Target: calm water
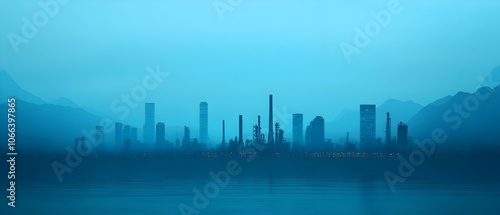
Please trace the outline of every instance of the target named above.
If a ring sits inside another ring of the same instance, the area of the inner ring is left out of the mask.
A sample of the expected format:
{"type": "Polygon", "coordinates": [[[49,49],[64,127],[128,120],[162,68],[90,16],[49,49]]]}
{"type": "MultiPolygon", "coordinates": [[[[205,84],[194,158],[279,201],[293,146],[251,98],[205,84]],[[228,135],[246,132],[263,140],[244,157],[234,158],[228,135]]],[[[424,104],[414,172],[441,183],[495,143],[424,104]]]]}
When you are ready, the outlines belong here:
{"type": "MultiPolygon", "coordinates": [[[[208,206],[200,210],[200,214],[253,214],[411,214],[500,214],[500,186],[489,184],[465,184],[407,183],[397,185],[394,193],[389,191],[385,181],[348,181],[293,179],[269,179],[261,180],[239,179],[233,178],[227,187],[221,190],[217,196],[209,200],[208,206]]],[[[17,185],[22,188],[17,194],[17,207],[3,214],[166,214],[181,214],[178,207],[182,203],[194,207],[192,202],[195,195],[193,191],[195,187],[203,191],[204,185],[212,180],[174,180],[151,182],[115,182],[103,183],[95,182],[77,183],[47,184],[25,183],[17,185]]]]}

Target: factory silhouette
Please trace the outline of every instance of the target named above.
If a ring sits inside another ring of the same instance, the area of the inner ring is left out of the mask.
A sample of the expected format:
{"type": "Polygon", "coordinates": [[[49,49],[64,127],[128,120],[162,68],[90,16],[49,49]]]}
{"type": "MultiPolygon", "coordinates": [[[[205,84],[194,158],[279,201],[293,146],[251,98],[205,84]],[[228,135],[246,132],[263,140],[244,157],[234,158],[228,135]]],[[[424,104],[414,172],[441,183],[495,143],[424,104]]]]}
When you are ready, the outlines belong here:
{"type": "MultiPolygon", "coordinates": [[[[208,102],[201,102],[199,106],[199,138],[192,138],[190,127],[184,126],[182,138],[176,137],[175,143],[167,140],[165,122],[155,122],[155,103],[145,103],[145,108],[142,141],[138,138],[138,128],[118,122],[114,126],[114,146],[110,148],[111,141],[104,140],[104,128],[96,125],[95,141],[104,144],[113,152],[130,154],[136,152],[167,152],[172,151],[199,152],[204,151],[237,152],[244,148],[265,146],[265,151],[272,152],[327,152],[332,151],[355,152],[384,152],[391,153],[408,151],[412,149],[411,139],[408,135],[408,127],[404,122],[397,123],[397,136],[392,136],[391,131],[392,121],[389,113],[387,113],[385,133],[386,133],[385,141],[376,137],[376,106],[372,104],[360,104],[360,130],[359,144],[349,141],[349,131],[346,131],[346,142],[334,144],[331,139],[325,139],[325,119],[321,116],[317,116],[304,128],[304,118],[302,113],[294,113],[292,117],[293,121],[292,136],[291,140],[284,137],[284,131],[278,122],[273,123],[273,95],[269,95],[269,121],[267,135],[262,131],[260,114],[256,118],[256,123],[252,128],[252,139],[243,139],[243,115],[239,115],[238,136],[226,139],[226,127],[225,120],[221,120],[221,138],[215,148],[209,148],[208,127],[208,102]]],[[[86,137],[79,137],[74,140],[74,147],[85,147],[86,137]]]]}

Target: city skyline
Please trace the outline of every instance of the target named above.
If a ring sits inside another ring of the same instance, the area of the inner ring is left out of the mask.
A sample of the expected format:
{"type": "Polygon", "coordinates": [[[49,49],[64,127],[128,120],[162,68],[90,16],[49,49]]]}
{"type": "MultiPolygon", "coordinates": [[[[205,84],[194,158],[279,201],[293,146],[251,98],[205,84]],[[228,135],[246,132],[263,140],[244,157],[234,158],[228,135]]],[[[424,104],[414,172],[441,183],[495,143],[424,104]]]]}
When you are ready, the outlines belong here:
{"type": "MultiPolygon", "coordinates": [[[[293,118],[292,113],[302,112],[306,120],[318,115],[324,116],[327,129],[327,136],[334,137],[332,141],[342,141],[345,131],[351,131],[351,137],[355,142],[360,135],[350,126],[343,127],[336,125],[332,128],[332,123],[338,124],[337,120],[342,120],[344,115],[349,113],[356,109],[356,106],[349,107],[339,114],[333,116],[331,111],[324,112],[308,109],[308,112],[301,110],[296,107],[289,105],[289,101],[285,101],[279,96],[274,105],[275,119],[280,122],[286,138],[292,138],[293,128],[292,122],[293,118]]],[[[186,125],[190,127],[197,136],[200,131],[198,123],[194,123],[194,121],[199,121],[199,114],[194,114],[199,110],[193,105],[183,107],[184,111],[188,110],[193,111],[188,114],[177,114],[173,112],[181,103],[166,101],[156,102],[157,108],[163,110],[173,110],[171,111],[160,111],[154,116],[164,122],[166,127],[180,127],[186,125]]],[[[117,118],[124,112],[115,112],[109,115],[96,115],[126,124],[135,125],[143,130],[144,116],[144,106],[136,102],[135,106],[128,107],[124,120],[117,118]]],[[[233,113],[238,115],[242,112],[236,103],[231,103],[227,106],[223,106],[219,103],[214,104],[210,101],[214,108],[211,112],[211,116],[217,118],[225,118],[228,125],[236,123],[238,119],[233,117],[233,113]],[[226,110],[223,115],[220,114],[221,110],[226,110]]],[[[253,96],[253,100],[249,100],[244,105],[251,104],[262,104],[248,111],[245,115],[262,115],[269,110],[264,101],[253,96]]],[[[479,82],[477,87],[486,86],[493,87],[500,82],[498,78],[500,73],[500,67],[496,67],[489,75],[479,82]]],[[[6,79],[9,89],[18,89],[22,90],[8,75],[6,79]]],[[[407,122],[410,118],[404,116],[400,113],[395,115],[395,123],[402,121],[407,122]]],[[[377,137],[381,137],[385,143],[385,139],[381,133],[385,133],[382,125],[378,123],[377,137]]],[[[66,99],[65,103],[56,102],[57,105],[69,105],[76,108],[81,108],[87,111],[87,109],[73,105],[71,100],[66,99]]],[[[331,105],[313,106],[319,109],[332,109],[338,105],[331,105]]],[[[208,127],[216,128],[221,125],[215,121],[210,119],[208,127]]],[[[213,138],[220,131],[214,130],[210,130],[210,137],[213,138]]],[[[237,132],[237,128],[230,126],[227,133],[237,132]]],[[[383,106],[396,100],[391,99],[381,104],[377,104],[377,106],[383,106]]],[[[248,121],[244,121],[244,127],[250,127],[253,125],[248,121]]],[[[245,130],[244,136],[247,138],[252,134],[245,130]]],[[[392,133],[396,133],[396,126],[393,126],[392,133]]],[[[7,75],[2,70],[0,75],[7,75]]],[[[436,102],[441,96],[436,95],[436,102]]],[[[268,129],[268,125],[263,125],[263,128],[268,129]]],[[[199,101],[194,103],[199,105],[199,101]]],[[[154,131],[155,125],[152,125],[154,131]]],[[[154,143],[154,134],[152,137],[154,143]]],[[[171,137],[172,133],[167,136],[171,137]]],[[[381,122],[386,120],[378,120],[381,122]]],[[[36,98],[38,96],[32,95],[36,98]]]]}
{"type": "Polygon", "coordinates": [[[4,204],[0,209],[8,214],[175,214],[186,215],[325,214],[500,214],[500,173],[496,172],[500,163],[500,35],[500,2],[496,0],[461,1],[451,0],[288,0],[284,1],[244,0],[140,0],[112,1],[30,0],[24,1],[0,1],[0,117],[7,129],[0,129],[6,143],[0,150],[4,156],[5,174],[0,181],[4,189],[4,204]]]}
{"type": "MultiPolygon", "coordinates": [[[[345,140],[345,133],[349,132],[351,137],[350,141],[351,143],[360,144],[359,133],[361,130],[351,128],[345,129],[347,127],[337,127],[338,123],[334,125],[331,124],[332,120],[321,115],[325,121],[325,140],[331,140],[334,144],[343,143],[345,140]],[[332,130],[334,133],[332,136],[332,130]]],[[[274,120],[269,123],[280,122],[280,127],[284,132],[283,138],[285,139],[293,145],[293,113],[283,109],[285,111],[278,111],[280,110],[275,108],[272,112],[269,106],[275,102],[270,95],[269,97],[268,106],[260,107],[261,110],[266,109],[268,110],[266,112],[272,113],[277,112],[273,114],[274,120]]],[[[183,136],[181,132],[174,127],[186,126],[190,128],[190,133],[193,133],[193,137],[196,137],[201,143],[200,130],[195,129],[201,125],[202,111],[200,107],[198,116],[197,123],[185,121],[186,122],[175,126],[167,125],[173,121],[163,118],[159,118],[157,121],[165,123],[166,131],[166,139],[171,142],[175,142],[179,136],[183,136]],[[174,130],[176,130],[174,134],[168,133],[174,130]]],[[[146,133],[139,128],[150,124],[153,125],[153,132],[155,132],[154,126],[156,125],[155,117],[158,113],[169,112],[165,110],[161,110],[157,112],[154,112],[156,105],[163,102],[155,103],[145,102],[143,107],[151,107],[143,109],[145,111],[141,114],[143,117],[143,122],[150,121],[147,123],[138,123],[138,124],[122,122],[122,126],[130,125],[130,132],[135,129],[135,133],[139,135],[144,139],[146,133]],[[146,120],[147,117],[150,120],[146,120]],[[148,109],[151,111],[146,111],[148,109]]],[[[227,139],[228,141],[232,139],[231,136],[237,132],[237,137],[244,136],[243,140],[251,139],[252,134],[249,128],[251,128],[253,123],[252,120],[245,120],[243,124],[244,130],[240,134],[237,127],[232,123],[238,123],[238,118],[233,116],[229,118],[225,118],[228,130],[225,132],[230,135],[227,139]]],[[[377,112],[376,128],[376,145],[387,144],[387,137],[384,138],[386,130],[378,123],[384,121],[377,112]]],[[[395,123],[402,122],[406,123],[418,112],[413,112],[410,116],[410,118],[407,117],[402,120],[401,115],[401,109],[403,113],[405,108],[394,106],[386,106],[380,114],[385,114],[385,112],[395,110],[397,115],[394,119],[395,123]],[[387,107],[393,107],[391,108],[387,109],[387,107]]],[[[487,80],[479,85],[479,87],[484,86],[494,86],[494,84],[499,82],[495,79],[490,79],[497,77],[500,71],[498,68],[494,69],[487,80]]],[[[213,135],[213,133],[219,133],[218,129],[212,129],[209,136],[211,141],[205,144],[209,148],[213,148],[218,142],[217,135],[213,135]]],[[[269,140],[269,128],[262,125],[262,133],[266,135],[267,142],[269,140]]],[[[120,140],[116,147],[121,148],[126,145],[130,145],[131,142],[122,144],[120,140]]],[[[398,126],[393,126],[391,130],[393,134],[398,134],[398,126]]],[[[449,96],[448,97],[444,97],[435,101],[437,103],[448,100],[449,96]]],[[[129,134],[128,127],[125,131],[122,127],[122,132],[127,131],[127,136],[133,136],[134,134],[129,134]]],[[[391,143],[397,142],[397,137],[393,135],[390,137],[394,139],[391,143]]],[[[312,115],[306,116],[303,115],[304,120],[311,119],[312,115]]],[[[270,118],[264,114],[263,116],[263,120],[269,120],[270,118]]],[[[137,112],[142,108],[136,108],[129,111],[137,112]]],[[[354,122],[351,117],[351,121],[342,121],[348,124],[354,122]]],[[[213,120],[207,121],[210,124],[218,123],[213,120]]],[[[271,140],[276,140],[276,132],[271,140]]],[[[279,96],[277,101],[283,102],[279,96]]],[[[459,92],[455,95],[460,95],[464,93],[459,92]]],[[[105,139],[109,140],[114,137],[108,137],[105,139]]],[[[154,139],[155,135],[153,133],[153,143],[155,143],[154,139]]],[[[183,119],[180,115],[177,119],[183,119]]],[[[395,143],[395,147],[401,145],[395,143]]],[[[424,107],[419,107],[418,110],[422,109],[424,107]]],[[[215,107],[216,109],[225,107],[215,107]]],[[[251,117],[250,115],[245,113],[245,117],[247,115],[251,117]]],[[[263,113],[261,112],[256,115],[260,115],[263,113]]],[[[379,104],[374,106],[378,108],[379,104]]],[[[406,135],[410,137],[411,133],[406,135]]],[[[243,138],[237,138],[238,141],[243,138]]],[[[186,107],[186,109],[190,109],[190,107],[186,107]]],[[[304,128],[307,124],[303,124],[304,128]]],[[[71,138],[77,137],[76,135],[71,138]]],[[[201,102],[200,105],[205,102],[201,102]]],[[[215,128],[220,126],[214,126],[215,128]]]]}
{"type": "MultiPolygon", "coordinates": [[[[226,142],[226,119],[222,119],[222,135],[218,141],[216,137],[210,137],[208,134],[208,120],[209,116],[208,107],[209,103],[204,101],[199,104],[199,125],[200,129],[198,135],[192,136],[190,127],[185,125],[181,146],[176,146],[174,142],[179,141],[179,136],[174,137],[168,137],[165,132],[165,123],[160,121],[156,122],[154,118],[156,114],[155,108],[155,103],[143,103],[146,108],[144,120],[144,128],[149,124],[156,124],[155,142],[148,141],[149,136],[144,129],[142,142],[132,141],[130,135],[130,130],[134,129],[137,137],[137,128],[117,122],[115,126],[115,150],[122,151],[129,151],[132,142],[141,145],[134,146],[135,149],[145,150],[186,149],[230,149],[232,144],[244,145],[253,144],[247,141],[251,141],[255,142],[262,135],[266,139],[265,143],[270,147],[281,148],[288,144],[287,149],[301,150],[305,149],[310,150],[329,151],[343,147],[347,149],[366,151],[385,150],[394,151],[400,146],[406,146],[411,143],[409,139],[408,130],[408,126],[401,121],[398,125],[397,130],[397,136],[392,136],[389,130],[387,134],[387,129],[391,129],[389,111],[387,114],[386,138],[384,143],[378,143],[381,138],[376,136],[376,105],[368,104],[360,104],[359,139],[353,138],[346,140],[346,145],[337,141],[339,137],[336,138],[326,135],[325,120],[322,116],[317,116],[312,119],[308,125],[304,125],[303,113],[295,113],[291,114],[293,126],[291,133],[285,135],[285,131],[280,127],[280,122],[273,122],[273,95],[270,93],[268,102],[269,124],[274,126],[267,128],[267,133],[263,133],[261,125],[261,116],[258,114],[258,122],[253,127],[253,134],[252,138],[244,137],[244,133],[248,134],[249,132],[243,125],[243,115],[238,115],[238,132],[234,140],[230,138],[226,142]],[[122,150],[119,146],[123,146],[122,150]],[[347,146],[350,144],[354,146],[347,146]]],[[[343,131],[348,133],[354,131],[343,131]]]]}
{"type": "MultiPolygon", "coordinates": [[[[22,44],[17,55],[13,50],[8,37],[1,40],[0,67],[29,92],[34,92],[44,101],[51,103],[60,97],[67,98],[94,115],[119,118],[122,114],[113,112],[110,107],[114,100],[121,101],[121,95],[128,95],[148,75],[147,66],[156,71],[157,64],[161,72],[169,73],[148,95],[144,102],[156,101],[159,109],[171,109],[176,115],[166,113],[156,116],[178,124],[172,116],[180,115],[184,119],[195,122],[198,118],[193,105],[208,100],[213,107],[228,107],[223,111],[211,115],[223,118],[238,114],[238,109],[255,116],[265,102],[255,96],[271,93],[280,98],[274,106],[281,110],[286,106],[290,112],[302,112],[308,116],[322,115],[327,119],[333,118],[344,110],[361,103],[380,104],[389,99],[410,100],[425,106],[440,96],[451,95],[459,91],[473,91],[478,85],[480,77],[487,77],[489,72],[498,65],[498,29],[491,27],[498,16],[498,5],[486,0],[479,4],[454,4],[451,0],[402,2],[402,12],[392,17],[392,22],[358,54],[354,56],[351,64],[347,63],[339,47],[342,42],[352,44],[356,34],[355,27],[362,28],[373,19],[371,13],[387,8],[387,1],[379,0],[364,4],[345,1],[318,1],[305,3],[295,2],[282,5],[259,0],[252,4],[240,5],[245,12],[233,11],[223,23],[209,4],[204,7],[188,2],[179,5],[175,0],[149,2],[137,10],[138,0],[120,6],[96,1],[74,2],[61,6],[58,14],[26,44],[22,44]],[[329,98],[337,105],[326,108],[323,98],[329,98]],[[118,8],[121,10],[93,11],[95,7],[118,8]],[[284,7],[279,17],[275,17],[274,8],[284,7]],[[307,16],[296,16],[298,11],[307,12],[307,16]],[[379,83],[367,93],[366,87],[379,83]],[[88,10],[99,15],[88,17],[88,10]],[[39,57],[35,62],[29,53],[39,57]],[[196,35],[211,35],[194,39],[196,35]],[[71,26],[88,26],[88,29],[71,26]],[[259,17],[251,15],[263,12],[259,17]],[[132,49],[122,49],[131,45],[132,49]],[[225,100],[230,95],[231,101],[225,100]]],[[[2,10],[0,34],[7,35],[11,32],[21,34],[24,16],[30,21],[34,12],[44,10],[35,4],[24,2],[1,2],[2,8],[16,8],[16,10],[2,10]]],[[[142,109],[128,115],[126,124],[135,124],[142,119],[142,109]]]]}

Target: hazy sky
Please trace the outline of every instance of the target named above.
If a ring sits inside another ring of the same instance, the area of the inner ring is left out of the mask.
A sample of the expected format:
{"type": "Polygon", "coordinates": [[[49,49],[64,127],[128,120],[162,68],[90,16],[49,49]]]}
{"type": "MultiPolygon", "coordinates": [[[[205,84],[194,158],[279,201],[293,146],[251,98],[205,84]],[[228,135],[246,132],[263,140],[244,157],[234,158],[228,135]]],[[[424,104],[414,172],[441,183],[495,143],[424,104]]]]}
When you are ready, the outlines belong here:
{"type": "MultiPolygon", "coordinates": [[[[339,46],[343,42],[354,45],[355,28],[365,29],[365,24],[376,21],[370,11],[387,10],[389,0],[327,1],[295,0],[243,0],[240,5],[230,7],[234,10],[224,13],[224,21],[220,20],[211,0],[175,0],[153,1],[142,0],[110,1],[72,0],[59,8],[26,44],[20,44],[16,55],[9,38],[9,32],[22,36],[23,16],[32,21],[43,8],[35,1],[0,1],[0,68],[5,69],[22,87],[49,102],[62,95],[94,113],[120,115],[110,110],[111,103],[142,83],[142,79],[147,75],[146,67],[159,65],[160,70],[171,73],[160,86],[148,93],[146,100],[157,102],[157,121],[166,121],[167,125],[198,125],[198,105],[200,101],[208,101],[212,129],[223,119],[236,124],[238,114],[244,114],[247,122],[253,124],[257,115],[262,114],[267,121],[267,96],[271,93],[275,95],[275,107],[285,113],[303,112],[305,124],[318,115],[324,116],[326,121],[331,121],[342,109],[357,109],[360,103],[381,103],[390,98],[414,101],[424,105],[444,96],[461,90],[472,91],[479,83],[478,76],[485,76],[500,63],[500,1],[471,1],[441,0],[417,1],[401,0],[400,13],[391,15],[391,19],[359,54],[352,54],[352,61],[348,63],[339,46]]],[[[142,123],[143,106],[133,110],[124,122],[142,123]]],[[[227,0],[221,2],[228,5],[227,0]]]]}

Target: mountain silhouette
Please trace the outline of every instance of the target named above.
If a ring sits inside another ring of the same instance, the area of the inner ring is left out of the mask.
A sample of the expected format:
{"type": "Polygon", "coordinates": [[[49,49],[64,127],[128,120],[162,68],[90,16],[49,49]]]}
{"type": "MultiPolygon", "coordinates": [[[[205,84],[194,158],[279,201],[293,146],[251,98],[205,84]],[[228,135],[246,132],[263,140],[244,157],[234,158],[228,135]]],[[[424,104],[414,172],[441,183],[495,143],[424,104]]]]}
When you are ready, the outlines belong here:
{"type": "Polygon", "coordinates": [[[498,66],[492,70],[486,77],[480,77],[481,84],[478,87],[478,88],[483,87],[487,87],[494,88],[499,85],[500,85],[500,66],[498,66]]]}
{"type": "Polygon", "coordinates": [[[8,98],[13,97],[35,104],[45,104],[45,102],[40,98],[34,95],[20,87],[8,74],[5,70],[0,70],[0,102],[2,103],[6,102],[8,98]]]}
{"type": "MultiPolygon", "coordinates": [[[[15,114],[16,126],[16,136],[18,148],[25,150],[46,150],[63,151],[67,145],[73,146],[73,140],[78,137],[85,136],[82,132],[85,129],[89,131],[94,128],[99,122],[101,118],[91,114],[79,108],[62,107],[57,105],[47,104],[38,105],[20,99],[16,99],[16,110],[15,114]]],[[[3,111],[8,109],[7,103],[1,103],[0,107],[3,111]]],[[[0,118],[3,122],[7,122],[7,114],[2,114],[0,118]]],[[[2,135],[6,136],[6,129],[1,131],[2,135]]]]}
{"type": "Polygon", "coordinates": [[[497,113],[500,108],[500,85],[493,89],[489,87],[479,88],[476,92],[472,93],[460,92],[453,96],[448,96],[428,105],[421,110],[408,122],[409,130],[409,134],[415,139],[421,140],[431,138],[434,129],[442,129],[448,138],[446,142],[439,146],[450,149],[478,149],[482,147],[493,147],[500,146],[500,137],[497,132],[500,131],[500,114],[497,113]],[[485,95],[490,92],[492,94],[486,99],[481,99],[479,95],[485,95]]]}
{"type": "Polygon", "coordinates": [[[58,97],[57,99],[52,102],[52,104],[61,106],[65,107],[78,108],[80,107],[75,103],[69,99],[64,97],[58,97]]]}

